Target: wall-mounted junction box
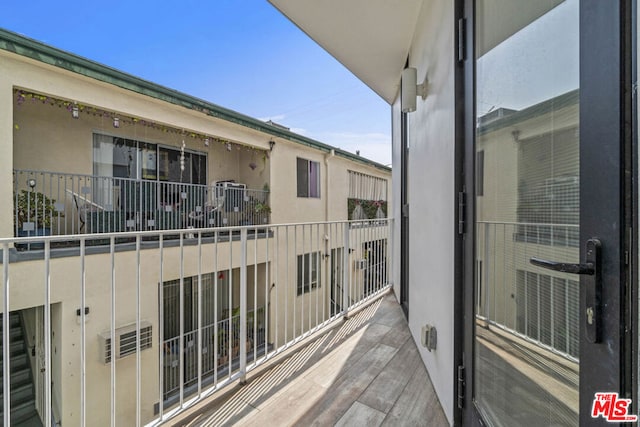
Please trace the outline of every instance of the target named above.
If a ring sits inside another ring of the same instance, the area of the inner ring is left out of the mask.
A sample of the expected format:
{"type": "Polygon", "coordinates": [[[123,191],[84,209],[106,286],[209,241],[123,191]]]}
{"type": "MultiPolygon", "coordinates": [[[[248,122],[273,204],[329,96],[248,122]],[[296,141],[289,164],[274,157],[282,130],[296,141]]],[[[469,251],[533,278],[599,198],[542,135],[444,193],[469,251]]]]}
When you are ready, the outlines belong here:
{"type": "Polygon", "coordinates": [[[430,352],[436,349],[437,343],[437,331],[434,325],[426,325],[422,327],[421,334],[421,343],[423,347],[427,348],[430,352]]]}

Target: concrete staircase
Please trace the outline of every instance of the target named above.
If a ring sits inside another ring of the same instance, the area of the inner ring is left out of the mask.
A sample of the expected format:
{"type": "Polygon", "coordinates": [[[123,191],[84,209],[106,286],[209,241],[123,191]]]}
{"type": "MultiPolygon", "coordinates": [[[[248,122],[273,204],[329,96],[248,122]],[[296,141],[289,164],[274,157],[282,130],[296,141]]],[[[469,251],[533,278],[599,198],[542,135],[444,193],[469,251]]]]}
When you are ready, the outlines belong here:
{"type": "MultiPolygon", "coordinates": [[[[43,426],[35,407],[35,393],[27,346],[21,317],[18,312],[13,312],[9,314],[10,330],[10,367],[10,388],[11,392],[10,401],[10,422],[12,426],[43,426]]],[[[0,376],[0,426],[3,426],[4,408],[4,392],[3,388],[4,370],[0,376]]],[[[0,364],[3,364],[4,345],[1,333],[5,316],[0,313],[0,364]]]]}

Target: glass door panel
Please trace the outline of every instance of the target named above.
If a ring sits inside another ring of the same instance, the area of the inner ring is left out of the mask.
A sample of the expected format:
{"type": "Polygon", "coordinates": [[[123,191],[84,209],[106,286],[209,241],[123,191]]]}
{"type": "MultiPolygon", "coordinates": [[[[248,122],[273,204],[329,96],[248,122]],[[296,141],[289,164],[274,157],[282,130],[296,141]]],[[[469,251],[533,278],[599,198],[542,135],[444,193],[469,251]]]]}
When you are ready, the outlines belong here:
{"type": "Polygon", "coordinates": [[[577,425],[579,413],[579,284],[577,276],[543,269],[530,264],[529,259],[535,257],[569,263],[579,263],[580,178],[579,165],[579,1],[482,0],[476,3],[476,257],[475,346],[474,395],[476,407],[487,424],[498,426],[531,425],[577,425]]]}

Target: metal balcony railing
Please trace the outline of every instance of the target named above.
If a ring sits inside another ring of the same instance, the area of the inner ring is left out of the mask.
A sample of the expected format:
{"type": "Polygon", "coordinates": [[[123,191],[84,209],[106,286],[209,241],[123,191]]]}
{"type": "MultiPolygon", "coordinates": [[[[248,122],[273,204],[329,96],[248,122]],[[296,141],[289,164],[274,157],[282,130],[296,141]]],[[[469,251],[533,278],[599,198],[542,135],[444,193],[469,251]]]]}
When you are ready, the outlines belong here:
{"type": "Polygon", "coordinates": [[[477,223],[476,236],[476,318],[512,333],[572,360],[576,360],[579,354],[579,283],[573,274],[555,272],[537,267],[529,262],[531,256],[573,263],[579,260],[579,225],[568,224],[492,222],[483,221],[477,223]]]}
{"type": "MultiPolygon", "coordinates": [[[[38,344],[32,349],[37,360],[42,360],[41,382],[35,386],[44,425],[50,427],[52,410],[56,412],[62,425],[158,425],[231,383],[246,381],[246,374],[319,331],[391,287],[392,219],[378,219],[352,226],[350,221],[162,231],[141,231],[103,234],[109,243],[107,252],[87,254],[87,243],[93,235],[44,236],[0,239],[2,313],[23,311],[24,317],[37,310],[39,314],[29,320],[38,344]],[[9,262],[13,246],[41,241],[43,249],[35,259],[9,262]],[[75,250],[55,249],[55,243],[70,240],[78,244],[75,250]],[[135,242],[124,247],[115,243],[123,236],[135,242]],[[166,239],[177,234],[179,238],[165,245],[166,239]]],[[[3,323],[2,332],[4,426],[11,426],[12,371],[9,321],[3,323]]]]}
{"type": "Polygon", "coordinates": [[[13,170],[14,193],[13,197],[15,236],[87,234],[138,231],[268,224],[270,220],[269,191],[251,189],[108,177],[27,170],[13,170]]]}

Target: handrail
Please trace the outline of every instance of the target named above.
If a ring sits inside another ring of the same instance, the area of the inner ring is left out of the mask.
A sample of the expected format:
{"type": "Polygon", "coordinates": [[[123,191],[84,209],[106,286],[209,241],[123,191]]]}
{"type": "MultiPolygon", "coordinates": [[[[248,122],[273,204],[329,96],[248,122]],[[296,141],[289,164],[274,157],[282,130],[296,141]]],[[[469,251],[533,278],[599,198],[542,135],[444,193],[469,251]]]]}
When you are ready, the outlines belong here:
{"type": "Polygon", "coordinates": [[[184,228],[193,228],[268,224],[270,220],[269,191],[240,187],[211,185],[67,173],[13,169],[15,234],[23,233],[28,235],[47,234],[59,235],[104,234],[110,232],[174,230],[184,228]],[[17,195],[22,189],[42,196],[42,200],[46,201],[26,210],[21,205],[17,195]]]}
{"type": "MultiPolygon", "coordinates": [[[[88,419],[94,419],[93,407],[105,408],[102,395],[86,394],[84,387],[77,388],[77,379],[58,374],[57,369],[75,369],[93,378],[98,371],[110,378],[110,411],[106,408],[104,423],[118,425],[125,422],[158,425],[196,402],[237,381],[243,381],[247,373],[332,325],[357,308],[390,289],[392,281],[393,219],[377,219],[368,221],[341,221],[153,231],[110,232],[100,236],[91,234],[0,239],[3,258],[3,294],[10,295],[18,285],[24,294],[41,295],[43,290],[48,298],[32,302],[44,306],[45,332],[56,316],[77,315],[76,322],[86,322],[90,307],[92,319],[87,327],[62,329],[70,338],[60,343],[44,341],[45,354],[52,354],[54,348],[68,356],[69,364],[52,363],[46,374],[61,379],[55,390],[45,388],[50,420],[60,420],[55,404],[59,403],[71,412],[84,412],[88,419]],[[45,242],[42,257],[33,257],[33,262],[41,264],[44,275],[25,274],[34,264],[8,261],[11,244],[35,241],[45,242]],[[80,243],[77,262],[59,263],[51,244],[60,241],[80,243]],[[108,325],[110,330],[91,347],[73,344],[95,338],[95,325],[108,325]],[[87,242],[94,239],[105,239],[110,242],[100,253],[90,254],[85,251],[87,242]],[[121,251],[116,245],[122,236],[135,240],[135,254],[121,251]],[[122,327],[131,324],[133,311],[137,329],[146,321],[145,336],[152,345],[143,344],[141,334],[122,327]],[[85,351],[100,345],[101,362],[111,367],[98,367],[85,351]],[[142,247],[141,240],[152,236],[157,245],[142,247]],[[136,363],[117,362],[118,357],[129,357],[135,353],[136,363]],[[170,246],[163,241],[169,235],[179,235],[170,246]],[[24,276],[25,280],[8,282],[11,275],[24,276]],[[119,380],[126,371],[133,382],[119,380]],[[123,303],[122,298],[128,293],[137,295],[123,303]],[[165,353],[164,343],[170,343],[171,353],[165,353]],[[350,227],[367,222],[371,227],[350,227]],[[157,412],[142,410],[156,405],[157,412]],[[83,308],[85,292],[90,303],[83,308]],[[59,401],[63,396],[72,396],[70,401],[59,401]],[[125,386],[129,393],[115,392],[125,386]],[[62,265],[66,269],[63,275],[58,274],[62,265]],[[123,339],[127,350],[121,354],[123,339]],[[203,239],[205,233],[211,233],[207,240],[203,239]],[[100,271],[92,270],[100,263],[100,271]],[[177,330],[180,339],[173,339],[177,330]],[[155,293],[159,298],[148,298],[155,293]]],[[[5,310],[18,309],[5,300],[5,310]]],[[[8,359],[9,347],[5,346],[3,356],[8,359]]],[[[11,376],[11,367],[6,367],[6,379],[11,376]]]]}
{"type": "Polygon", "coordinates": [[[544,226],[563,227],[578,228],[580,224],[573,224],[551,223],[545,223],[523,222],[507,222],[479,220],[475,222],[479,224],[500,225],[505,225],[528,226],[544,226]]]}

